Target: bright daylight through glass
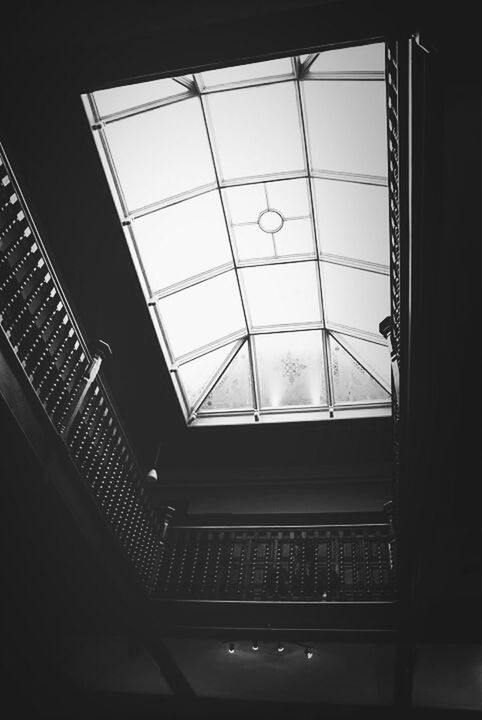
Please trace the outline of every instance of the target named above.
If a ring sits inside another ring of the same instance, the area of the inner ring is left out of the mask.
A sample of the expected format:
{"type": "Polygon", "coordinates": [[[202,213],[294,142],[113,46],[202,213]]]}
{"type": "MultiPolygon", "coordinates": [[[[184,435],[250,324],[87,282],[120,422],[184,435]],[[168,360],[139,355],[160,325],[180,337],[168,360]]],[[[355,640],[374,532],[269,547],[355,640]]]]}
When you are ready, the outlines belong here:
{"type": "Polygon", "coordinates": [[[167,364],[187,422],[196,425],[388,415],[391,411],[390,357],[386,341],[378,331],[379,323],[390,313],[386,106],[384,45],[379,43],[236,66],[96,91],[83,98],[111,190],[167,364]]]}

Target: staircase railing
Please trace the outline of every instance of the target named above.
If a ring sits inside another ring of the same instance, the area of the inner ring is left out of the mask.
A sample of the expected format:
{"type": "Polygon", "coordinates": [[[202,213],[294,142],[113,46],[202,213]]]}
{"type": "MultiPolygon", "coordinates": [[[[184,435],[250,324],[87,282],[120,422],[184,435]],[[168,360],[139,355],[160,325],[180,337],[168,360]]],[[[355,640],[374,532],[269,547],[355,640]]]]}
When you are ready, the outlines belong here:
{"type": "Polygon", "coordinates": [[[34,390],[55,430],[65,443],[71,458],[84,479],[105,519],[147,591],[152,593],[157,586],[163,549],[161,523],[151,505],[148,493],[144,486],[144,476],[137,464],[118,415],[98,372],[102,356],[97,351],[92,357],[52,265],[4,151],[0,144],[0,326],[23,369],[26,380],[34,390]]]}

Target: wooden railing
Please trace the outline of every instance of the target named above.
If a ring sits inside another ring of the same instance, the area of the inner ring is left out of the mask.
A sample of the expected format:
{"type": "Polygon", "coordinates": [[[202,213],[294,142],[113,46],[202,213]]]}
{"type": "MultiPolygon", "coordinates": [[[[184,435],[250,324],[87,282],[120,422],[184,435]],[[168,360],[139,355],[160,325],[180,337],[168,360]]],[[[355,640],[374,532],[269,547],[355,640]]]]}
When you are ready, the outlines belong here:
{"type": "Polygon", "coordinates": [[[0,144],[0,327],[23,370],[25,381],[30,384],[43,406],[47,417],[65,444],[72,460],[83,477],[104,517],[145,588],[152,593],[157,586],[163,549],[161,540],[162,528],[157,514],[153,511],[144,483],[144,475],[137,465],[113,403],[98,373],[101,357],[98,351],[92,356],[67,301],[3,149],[0,144]]]}
{"type": "Polygon", "coordinates": [[[368,524],[276,525],[262,526],[246,525],[205,526],[187,525],[171,527],[168,533],[158,592],[160,598],[171,600],[329,602],[377,602],[392,601],[395,596],[395,563],[390,525],[381,522],[368,524]]]}

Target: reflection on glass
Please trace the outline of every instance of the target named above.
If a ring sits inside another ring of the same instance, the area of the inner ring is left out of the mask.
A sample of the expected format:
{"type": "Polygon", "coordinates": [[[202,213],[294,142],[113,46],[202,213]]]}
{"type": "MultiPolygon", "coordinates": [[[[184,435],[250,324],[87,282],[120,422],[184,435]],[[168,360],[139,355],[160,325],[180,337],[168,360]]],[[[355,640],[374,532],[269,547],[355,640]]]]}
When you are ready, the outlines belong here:
{"type": "Polygon", "coordinates": [[[302,82],[303,87],[312,167],[316,170],[364,174],[386,177],[387,173],[386,110],[386,94],[384,81],[327,81],[319,80],[302,82]]]}
{"type": "Polygon", "coordinates": [[[285,218],[300,217],[309,215],[310,209],[308,187],[308,183],[306,179],[295,179],[289,180],[275,181],[266,183],[266,189],[269,203],[269,207],[279,210],[285,218]]]}
{"type": "Polygon", "coordinates": [[[253,327],[261,327],[267,325],[316,322],[321,321],[316,270],[315,262],[300,262],[275,265],[245,268],[241,270],[242,277],[246,293],[247,304],[253,327]]]}
{"type": "Polygon", "coordinates": [[[201,394],[209,385],[216,373],[226,360],[234,347],[235,343],[229,343],[229,344],[199,357],[191,361],[180,366],[178,370],[178,374],[187,397],[191,410],[201,394]]]}
{"type": "Polygon", "coordinates": [[[277,255],[279,256],[305,254],[315,253],[314,242],[311,219],[300,219],[298,220],[286,220],[278,233],[276,233],[275,240],[277,255]]]}
{"type": "Polygon", "coordinates": [[[335,396],[335,404],[389,401],[390,396],[370,375],[357,360],[350,356],[334,338],[330,336],[330,345],[332,372],[335,396]]]}
{"type": "Polygon", "coordinates": [[[165,208],[137,219],[132,223],[137,245],[148,279],[152,292],[161,289],[205,271],[232,261],[228,235],[218,191],[213,191],[165,208]]]}
{"type": "Polygon", "coordinates": [[[380,380],[388,390],[391,386],[391,363],[390,354],[388,346],[382,345],[339,333],[332,333],[336,340],[356,358],[376,379],[380,380]]]}
{"type": "Polygon", "coordinates": [[[292,67],[290,57],[274,60],[208,71],[196,76],[201,79],[201,84],[208,88],[218,85],[243,81],[247,81],[262,78],[274,77],[282,75],[288,75],[292,74],[292,67]]]}
{"type": "Polygon", "coordinates": [[[258,372],[260,401],[262,409],[295,406],[326,406],[325,372],[323,360],[321,331],[294,332],[260,335],[255,336],[254,343],[258,372]]]}
{"type": "Polygon", "coordinates": [[[188,93],[187,88],[172,79],[162,79],[98,91],[93,93],[96,105],[100,115],[102,117],[145,104],[169,97],[188,93]]]}
{"type": "Polygon", "coordinates": [[[383,43],[377,43],[360,46],[325,51],[321,52],[313,63],[310,68],[310,72],[335,72],[384,71],[385,67],[385,47],[383,43]]]}
{"type": "Polygon", "coordinates": [[[200,407],[198,411],[201,415],[204,412],[249,409],[254,409],[251,365],[250,361],[248,344],[245,342],[225,371],[217,382],[200,407]]]}
{"type": "Polygon", "coordinates": [[[334,254],[389,266],[389,230],[388,207],[388,187],[348,182],[314,179],[316,206],[316,214],[320,249],[322,253],[334,254]]]}
{"type": "Polygon", "coordinates": [[[175,357],[179,357],[194,350],[237,331],[246,329],[241,301],[234,271],[230,271],[224,274],[203,282],[164,298],[158,302],[159,312],[175,357]]]}
{"type": "Polygon", "coordinates": [[[105,132],[128,207],[132,210],[216,181],[199,99],[193,98],[184,101],[139,114],[107,125],[105,132]]]}
{"type": "Polygon", "coordinates": [[[321,262],[324,305],[327,324],[333,323],[377,334],[379,333],[379,324],[390,312],[390,297],[389,276],[381,274],[334,264],[321,262]]]}
{"type": "Polygon", "coordinates": [[[217,149],[221,173],[224,179],[232,179],[274,173],[293,171],[301,172],[304,168],[304,154],[297,107],[295,83],[290,82],[278,84],[242,89],[206,96],[205,101],[208,105],[213,131],[215,145],[217,149]]]}

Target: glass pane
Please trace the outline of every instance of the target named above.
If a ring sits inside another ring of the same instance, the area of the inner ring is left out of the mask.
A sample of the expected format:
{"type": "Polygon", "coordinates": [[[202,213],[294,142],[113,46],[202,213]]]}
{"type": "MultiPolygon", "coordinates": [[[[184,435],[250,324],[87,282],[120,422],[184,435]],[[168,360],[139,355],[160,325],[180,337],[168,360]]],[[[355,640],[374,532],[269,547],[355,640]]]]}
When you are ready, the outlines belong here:
{"type": "Polygon", "coordinates": [[[274,257],[274,248],[272,235],[265,232],[256,224],[251,225],[239,226],[233,226],[233,235],[240,260],[245,260],[270,257],[274,257]]]}
{"type": "Polygon", "coordinates": [[[128,207],[132,210],[216,181],[199,99],[194,98],[166,106],[109,124],[105,131],[128,207]]]}
{"type": "Polygon", "coordinates": [[[159,312],[175,357],[178,357],[237,331],[246,329],[241,301],[234,271],[229,272],[193,286],[162,299],[158,303],[159,312]]]}
{"type": "Polygon", "coordinates": [[[233,223],[246,222],[255,222],[260,214],[267,206],[265,189],[263,183],[259,183],[227,188],[223,190],[223,197],[227,207],[229,216],[233,223]]]}
{"type": "Polygon", "coordinates": [[[254,336],[254,343],[258,373],[260,397],[260,404],[263,409],[296,406],[315,406],[326,405],[325,373],[323,360],[321,331],[313,331],[280,333],[254,336]]]}
{"type": "Polygon", "coordinates": [[[137,245],[152,292],[161,289],[202,272],[232,261],[232,257],[222,208],[218,192],[214,191],[176,204],[137,219],[132,223],[137,245]]]}
{"type": "Polygon", "coordinates": [[[252,376],[248,344],[244,344],[202,404],[199,409],[199,413],[215,411],[253,409],[254,405],[252,376]]]}
{"type": "Polygon", "coordinates": [[[282,228],[274,236],[278,256],[289,255],[315,253],[312,225],[311,219],[300,219],[298,220],[286,220],[282,228]]]}
{"type": "Polygon", "coordinates": [[[335,403],[359,403],[390,400],[390,396],[365,370],[355,359],[350,356],[334,338],[330,336],[330,347],[335,399],[335,403]]]}
{"type": "Polygon", "coordinates": [[[312,167],[317,170],[365,174],[385,177],[387,173],[387,157],[386,94],[384,82],[328,81],[303,81],[303,87],[312,167]]]}
{"type": "Polygon", "coordinates": [[[308,184],[307,180],[303,179],[293,179],[266,183],[266,187],[269,203],[269,207],[277,209],[285,218],[307,216],[310,211],[308,184]]]}
{"type": "Polygon", "coordinates": [[[235,343],[228,344],[180,366],[178,370],[178,374],[189,402],[191,410],[203,391],[208,387],[214,376],[234,348],[235,343]]]}
{"type": "Polygon", "coordinates": [[[276,265],[253,267],[240,270],[246,292],[248,310],[254,327],[261,327],[267,325],[316,322],[321,320],[318,294],[316,267],[314,262],[300,262],[276,265]]]}
{"type": "Polygon", "coordinates": [[[378,43],[326,51],[321,52],[310,68],[310,72],[317,72],[384,71],[385,67],[385,47],[383,43],[378,43]]]}
{"type": "Polygon", "coordinates": [[[316,214],[320,249],[322,253],[329,253],[381,264],[389,266],[389,236],[388,191],[386,187],[354,183],[314,179],[316,214]]]}
{"type": "Polygon", "coordinates": [[[205,100],[208,105],[211,118],[215,144],[218,152],[221,173],[224,179],[240,178],[273,173],[293,171],[300,172],[304,170],[304,154],[297,105],[295,83],[286,83],[222,92],[207,96],[205,100]]]}
{"type": "Polygon", "coordinates": [[[292,66],[290,58],[284,58],[264,62],[254,63],[204,72],[198,75],[203,83],[205,87],[209,88],[217,85],[242,81],[247,81],[255,79],[284,75],[292,73],[292,66]]]}
{"type": "Polygon", "coordinates": [[[390,312],[390,294],[389,277],[378,273],[355,269],[330,263],[321,262],[323,295],[325,306],[325,315],[327,323],[334,323],[374,333],[379,335],[379,324],[390,312]]]}
{"type": "Polygon", "coordinates": [[[168,97],[188,93],[187,89],[172,79],[162,79],[142,83],[138,83],[99,91],[93,93],[94,97],[100,116],[102,117],[154,101],[164,99],[168,97]]]}
{"type": "Polygon", "coordinates": [[[334,336],[360,363],[367,370],[384,384],[386,388],[391,388],[391,365],[390,352],[388,346],[381,345],[343,334],[335,333],[334,336]]]}

